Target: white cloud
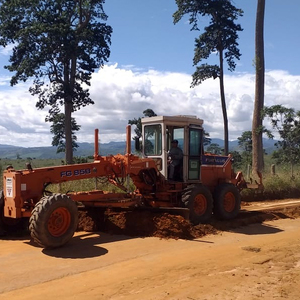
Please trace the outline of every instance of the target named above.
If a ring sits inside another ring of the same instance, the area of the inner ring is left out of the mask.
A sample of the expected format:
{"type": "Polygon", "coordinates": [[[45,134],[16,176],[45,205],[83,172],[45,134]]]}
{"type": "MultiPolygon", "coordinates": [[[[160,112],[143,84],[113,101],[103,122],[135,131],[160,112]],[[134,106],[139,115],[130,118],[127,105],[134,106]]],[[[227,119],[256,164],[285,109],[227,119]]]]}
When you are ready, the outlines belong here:
{"type": "Polygon", "coordinates": [[[20,84],[19,86],[12,88],[6,87],[6,89],[2,86],[0,90],[0,101],[1,105],[0,116],[0,144],[5,144],[28,147],[37,146],[47,146],[51,145],[51,137],[49,133],[50,125],[45,122],[46,111],[37,111],[35,105],[36,99],[29,94],[28,90],[28,86],[24,84],[20,84]]]}
{"type": "Polygon", "coordinates": [[[6,56],[11,55],[13,48],[15,45],[13,44],[8,44],[7,46],[0,49],[0,54],[4,55],[6,56]]]}
{"type": "MultiPolygon", "coordinates": [[[[78,142],[94,142],[94,129],[99,128],[99,137],[101,142],[118,141],[125,140],[125,129],[129,119],[140,117],[145,109],[152,108],[157,114],[166,115],[196,115],[204,120],[205,130],[213,137],[223,138],[223,121],[218,80],[208,80],[195,88],[190,88],[191,76],[183,73],[160,72],[155,70],[144,71],[137,69],[119,68],[117,64],[106,66],[93,75],[90,90],[91,96],[96,104],[85,107],[74,113],[77,123],[81,125],[81,129],[77,134],[78,142]]],[[[29,94],[27,84],[21,84],[12,88],[8,87],[8,78],[0,78],[0,144],[16,145],[25,147],[40,146],[50,146],[52,137],[49,131],[50,124],[44,122],[48,110],[40,111],[35,108],[36,99],[29,94]]],[[[254,74],[240,73],[225,76],[225,87],[230,139],[235,139],[240,136],[243,131],[251,130],[255,79],[254,74]]],[[[300,76],[294,76],[285,71],[275,70],[266,72],[265,103],[268,106],[276,104],[280,104],[300,110],[299,98],[300,94],[300,76]]]]}

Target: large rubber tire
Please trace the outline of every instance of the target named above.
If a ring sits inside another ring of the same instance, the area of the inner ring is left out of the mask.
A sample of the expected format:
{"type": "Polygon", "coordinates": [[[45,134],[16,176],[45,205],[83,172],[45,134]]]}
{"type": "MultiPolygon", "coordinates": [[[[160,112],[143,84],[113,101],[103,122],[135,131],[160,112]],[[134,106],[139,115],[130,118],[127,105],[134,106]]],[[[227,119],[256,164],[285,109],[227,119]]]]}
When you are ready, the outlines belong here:
{"type": "Polygon", "coordinates": [[[212,215],[212,210],[213,202],[212,195],[208,188],[202,185],[193,185],[186,188],[182,196],[182,200],[186,207],[189,208],[189,218],[191,223],[195,225],[202,223],[207,223],[210,219],[212,215]]]}
{"type": "Polygon", "coordinates": [[[29,228],[31,236],[36,243],[45,248],[56,248],[64,245],[72,238],[77,228],[78,222],[78,210],[75,202],[71,198],[66,195],[60,194],[55,194],[43,197],[36,205],[29,220],[29,228]]]}
{"type": "Polygon", "coordinates": [[[238,214],[240,210],[241,197],[239,192],[237,188],[232,184],[228,183],[224,183],[218,186],[217,186],[214,192],[213,199],[214,197],[214,205],[213,212],[216,217],[217,218],[223,220],[229,220],[235,218],[238,214]]]}

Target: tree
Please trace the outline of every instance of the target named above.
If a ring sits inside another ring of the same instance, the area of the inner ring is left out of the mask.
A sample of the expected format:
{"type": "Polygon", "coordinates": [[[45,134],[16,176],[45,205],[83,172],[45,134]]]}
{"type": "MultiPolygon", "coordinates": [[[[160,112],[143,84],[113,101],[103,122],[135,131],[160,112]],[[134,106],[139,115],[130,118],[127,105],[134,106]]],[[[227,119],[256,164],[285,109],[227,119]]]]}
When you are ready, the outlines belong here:
{"type": "Polygon", "coordinates": [[[65,143],[66,161],[69,165],[73,159],[72,143],[72,113],[87,105],[94,103],[90,97],[88,88],[93,71],[102,66],[108,59],[110,52],[109,47],[112,28],[104,23],[108,19],[103,9],[104,0],[58,0],[54,1],[40,0],[2,0],[0,8],[0,45],[5,46],[13,44],[13,51],[8,64],[5,68],[14,73],[10,82],[12,86],[17,84],[21,81],[26,82],[29,78],[33,78],[33,84],[29,90],[32,95],[38,95],[39,101],[35,104],[39,110],[50,106],[48,120],[52,118],[60,109],[64,109],[65,143]]]}
{"type": "Polygon", "coordinates": [[[211,143],[207,148],[206,151],[212,153],[212,154],[221,155],[223,153],[224,149],[221,148],[219,144],[215,143],[211,143]]]}
{"type": "MultiPolygon", "coordinates": [[[[138,119],[134,118],[133,120],[128,120],[128,124],[136,126],[134,130],[136,136],[132,139],[135,140],[136,146],[135,146],[137,151],[140,152],[142,147],[142,141],[140,141],[140,139],[142,136],[142,127],[141,118],[139,117],[138,119]]],[[[148,139],[149,136],[147,136],[146,139],[146,143],[144,146],[146,154],[147,152],[150,153],[153,148],[153,145],[148,139]]],[[[158,115],[153,111],[153,110],[148,108],[149,109],[144,110],[143,113],[144,117],[153,117],[158,115]]],[[[147,133],[151,135],[154,134],[152,133],[154,132],[147,133]]]]}
{"type": "Polygon", "coordinates": [[[232,160],[234,169],[240,169],[242,165],[243,161],[243,159],[241,155],[238,151],[233,151],[230,153],[232,157],[232,160]]]}
{"type": "Polygon", "coordinates": [[[203,131],[203,146],[206,147],[204,146],[208,146],[212,143],[211,142],[210,134],[204,130],[203,131]]]}
{"type": "Polygon", "coordinates": [[[238,32],[242,30],[241,26],[235,23],[238,17],[243,16],[243,11],[235,7],[230,0],[196,0],[176,0],[178,9],[173,15],[175,25],[184,15],[189,14],[189,22],[192,26],[191,30],[199,30],[198,25],[198,15],[203,17],[208,16],[210,20],[209,25],[204,28],[204,32],[199,37],[195,39],[195,49],[193,61],[193,65],[196,66],[196,70],[192,76],[192,87],[199,85],[205,80],[211,78],[219,78],[220,96],[223,115],[224,129],[224,151],[227,156],[229,149],[228,122],[224,84],[224,58],[227,62],[229,71],[234,71],[236,66],[235,60],[240,58],[240,54],[237,41],[238,37],[238,32]],[[218,64],[206,64],[197,65],[203,60],[209,59],[216,51],[219,56],[219,60],[218,64]]]}
{"type": "Polygon", "coordinates": [[[264,49],[264,24],[265,4],[265,0],[258,0],[257,5],[256,21],[255,34],[255,68],[256,72],[255,87],[255,97],[253,117],[252,126],[252,140],[253,144],[252,159],[252,172],[255,177],[256,173],[259,177],[264,167],[264,155],[262,138],[263,130],[263,123],[262,112],[264,105],[264,90],[265,72],[264,49]]]}
{"type": "MultiPolygon", "coordinates": [[[[58,113],[60,114],[53,115],[49,121],[49,122],[53,122],[50,128],[50,132],[54,135],[52,141],[52,145],[57,147],[57,153],[65,152],[66,147],[65,144],[65,130],[64,132],[65,124],[65,117],[63,113],[58,113]]],[[[81,125],[77,125],[75,118],[71,118],[71,122],[72,144],[72,148],[74,152],[78,147],[76,134],[75,136],[74,132],[79,130],[81,125]]]]}
{"type": "Polygon", "coordinates": [[[280,136],[280,140],[275,144],[278,149],[279,150],[274,152],[273,157],[276,159],[277,163],[281,163],[286,162],[290,163],[292,176],[293,176],[293,165],[300,162],[300,111],[296,111],[292,108],[287,108],[281,105],[276,105],[268,107],[264,107],[263,112],[263,116],[269,118],[273,129],[276,129],[280,136]]]}
{"type": "Polygon", "coordinates": [[[241,137],[238,137],[238,144],[240,148],[244,151],[248,153],[251,153],[252,151],[252,132],[250,131],[247,131],[243,132],[241,137]]]}
{"type": "Polygon", "coordinates": [[[247,131],[243,132],[241,137],[238,137],[238,144],[241,149],[242,149],[241,162],[248,166],[248,164],[251,164],[252,144],[252,132],[250,131],[247,131]]]}
{"type": "MultiPolygon", "coordinates": [[[[142,136],[142,128],[141,117],[140,117],[137,119],[135,118],[131,120],[128,120],[128,124],[132,125],[136,125],[134,131],[136,135],[133,139],[140,139],[142,136]]],[[[143,113],[144,117],[150,117],[157,116],[157,115],[153,110],[148,108],[149,109],[144,110],[143,113]]]]}

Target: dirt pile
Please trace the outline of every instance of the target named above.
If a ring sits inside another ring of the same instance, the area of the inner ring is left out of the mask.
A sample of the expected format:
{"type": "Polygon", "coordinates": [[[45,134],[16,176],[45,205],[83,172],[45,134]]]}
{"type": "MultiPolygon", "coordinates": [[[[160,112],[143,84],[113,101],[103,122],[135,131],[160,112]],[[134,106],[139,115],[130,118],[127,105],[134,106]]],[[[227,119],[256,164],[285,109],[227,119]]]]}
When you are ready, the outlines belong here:
{"type": "Polygon", "coordinates": [[[80,211],[79,214],[79,223],[78,230],[89,231],[101,231],[113,234],[122,234],[130,236],[143,237],[153,236],[162,238],[185,239],[192,239],[203,236],[203,235],[216,233],[216,229],[211,225],[208,224],[204,225],[193,226],[189,221],[178,215],[174,215],[167,213],[160,213],[148,211],[124,211],[120,212],[109,210],[104,211],[91,209],[92,210],[80,211]]]}
{"type": "Polygon", "coordinates": [[[105,211],[97,209],[83,210],[79,212],[79,223],[78,230],[89,231],[101,231],[113,234],[120,234],[138,237],[146,237],[153,236],[162,238],[185,239],[192,239],[201,237],[210,234],[215,234],[220,231],[226,231],[235,228],[255,223],[261,223],[267,220],[272,220],[286,218],[296,218],[300,217],[300,207],[295,207],[291,208],[284,208],[251,212],[241,212],[236,219],[228,221],[220,221],[213,218],[209,224],[202,224],[194,226],[187,220],[181,216],[167,213],[160,213],[148,211],[119,211],[107,210],[105,211]]]}

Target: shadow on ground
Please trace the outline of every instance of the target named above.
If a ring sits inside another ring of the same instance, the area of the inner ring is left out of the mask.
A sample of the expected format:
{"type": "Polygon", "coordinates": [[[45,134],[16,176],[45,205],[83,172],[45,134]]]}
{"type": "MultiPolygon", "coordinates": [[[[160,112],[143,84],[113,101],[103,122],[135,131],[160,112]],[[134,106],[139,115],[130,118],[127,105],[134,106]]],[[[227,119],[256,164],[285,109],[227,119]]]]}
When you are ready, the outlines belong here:
{"type": "MultiPolygon", "coordinates": [[[[78,231],[71,241],[62,248],[47,250],[42,250],[46,255],[63,258],[84,258],[105,255],[108,251],[101,246],[106,243],[139,237],[141,238],[150,237],[156,237],[166,239],[183,239],[192,240],[201,238],[207,235],[216,234],[223,231],[239,232],[245,234],[251,235],[260,234],[272,234],[282,231],[278,228],[264,223],[266,221],[289,218],[291,219],[300,217],[300,206],[295,207],[288,207],[259,211],[255,211],[241,210],[240,214],[234,219],[229,221],[219,221],[214,218],[207,224],[201,224],[194,226],[187,220],[179,215],[175,215],[150,211],[128,211],[98,210],[94,208],[89,210],[83,210],[79,211],[79,220],[78,231]],[[261,224],[258,226],[247,226],[251,224],[261,224]]],[[[28,231],[24,232],[20,232],[16,235],[8,234],[0,238],[8,240],[22,240],[35,246],[30,239],[28,231]]]]}

